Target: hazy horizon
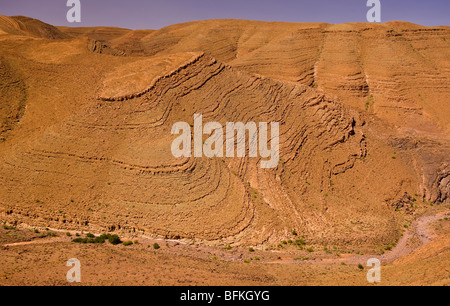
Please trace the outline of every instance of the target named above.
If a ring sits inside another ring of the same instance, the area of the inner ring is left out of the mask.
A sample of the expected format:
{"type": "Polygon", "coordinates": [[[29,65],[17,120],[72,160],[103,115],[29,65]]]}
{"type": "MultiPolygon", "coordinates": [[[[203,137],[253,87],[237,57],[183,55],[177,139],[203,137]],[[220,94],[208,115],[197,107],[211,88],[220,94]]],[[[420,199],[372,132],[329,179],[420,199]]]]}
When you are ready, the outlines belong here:
{"type": "MultiPolygon", "coordinates": [[[[149,1],[135,0],[125,1],[111,0],[106,3],[99,0],[81,0],[82,13],[81,23],[69,23],[66,19],[66,14],[69,9],[66,5],[67,0],[8,0],[1,4],[0,14],[9,16],[20,15],[31,17],[56,26],[84,27],[101,26],[118,27],[132,29],[159,29],[174,24],[194,21],[214,19],[238,19],[264,21],[288,22],[325,23],[333,24],[359,22],[367,22],[366,14],[369,9],[366,5],[367,0],[346,0],[342,1],[324,0],[311,1],[293,0],[276,1],[270,0],[230,0],[225,3],[217,0],[155,0],[149,1]]],[[[398,0],[394,1],[381,0],[382,10],[382,22],[397,21],[404,21],[427,26],[449,26],[448,13],[450,9],[450,1],[444,0],[425,1],[417,0],[398,0]]]]}

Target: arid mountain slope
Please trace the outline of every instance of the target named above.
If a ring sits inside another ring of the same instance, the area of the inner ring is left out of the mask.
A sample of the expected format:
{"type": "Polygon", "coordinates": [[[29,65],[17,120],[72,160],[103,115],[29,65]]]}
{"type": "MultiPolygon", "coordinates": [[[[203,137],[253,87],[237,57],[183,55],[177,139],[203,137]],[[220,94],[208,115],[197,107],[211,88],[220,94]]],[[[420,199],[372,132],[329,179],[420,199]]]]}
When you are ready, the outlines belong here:
{"type": "Polygon", "coordinates": [[[450,98],[448,83],[450,76],[450,48],[449,27],[430,28],[403,22],[391,22],[383,24],[369,24],[361,23],[334,25],[324,24],[275,23],[235,20],[210,20],[176,25],[161,29],[141,38],[139,42],[122,40],[115,46],[133,53],[149,55],[191,51],[201,51],[237,68],[276,79],[301,83],[305,85],[317,87],[329,95],[336,96],[341,102],[362,110],[367,110],[398,126],[415,130],[419,133],[437,133],[443,130],[448,133],[450,128],[445,116],[449,112],[448,106],[442,103],[450,98]]]}
{"type": "Polygon", "coordinates": [[[58,39],[69,38],[70,36],[62,32],[55,27],[35,19],[27,17],[21,16],[17,16],[9,17],[0,15],[0,35],[3,34],[21,35],[41,38],[52,39],[58,39]]]}
{"type": "Polygon", "coordinates": [[[85,37],[56,40],[6,37],[0,46],[0,55],[9,63],[5,73],[19,77],[27,87],[26,108],[19,122],[0,145],[0,213],[6,221],[58,228],[133,232],[175,239],[193,239],[210,244],[275,247],[283,240],[295,239],[294,231],[312,244],[352,246],[374,249],[393,243],[401,234],[405,216],[413,214],[417,201],[426,200],[441,203],[449,200],[449,172],[448,105],[439,102],[448,97],[448,56],[433,56],[434,49],[449,53],[446,28],[426,30],[418,26],[401,23],[376,25],[354,24],[342,25],[269,23],[225,20],[182,24],[151,32],[128,32],[120,36],[93,30],[100,45],[85,37]],[[182,121],[193,124],[193,114],[202,114],[204,122],[280,122],[280,163],[275,170],[262,170],[259,158],[174,158],[169,150],[176,136],[171,134],[172,124],[182,121]],[[403,106],[416,102],[424,112],[410,112],[403,106]],[[404,41],[417,36],[416,52],[404,41]],[[393,114],[385,111],[382,105],[398,105],[393,114]],[[410,100],[420,88],[423,100],[410,100]],[[405,63],[418,70],[407,74],[405,63]],[[376,63],[380,54],[388,56],[376,63]]]}
{"type": "Polygon", "coordinates": [[[56,27],[61,31],[71,36],[76,37],[86,37],[95,40],[99,40],[110,41],[121,37],[133,31],[127,29],[112,27],[84,27],[80,28],[74,27],[56,27]]]}

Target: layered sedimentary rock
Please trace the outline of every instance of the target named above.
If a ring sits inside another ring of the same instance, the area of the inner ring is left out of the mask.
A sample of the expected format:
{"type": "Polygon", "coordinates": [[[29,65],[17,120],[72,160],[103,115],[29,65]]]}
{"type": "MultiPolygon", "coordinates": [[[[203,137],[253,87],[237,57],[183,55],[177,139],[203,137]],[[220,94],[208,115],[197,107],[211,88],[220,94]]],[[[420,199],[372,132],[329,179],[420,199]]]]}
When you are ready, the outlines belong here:
{"type": "Polygon", "coordinates": [[[26,110],[12,133],[0,147],[0,214],[9,221],[63,228],[88,229],[94,231],[129,231],[176,239],[193,239],[211,244],[276,245],[296,232],[312,243],[374,246],[388,244],[399,235],[403,216],[396,209],[408,214],[414,212],[413,198],[441,203],[448,200],[448,105],[442,103],[448,96],[448,28],[427,28],[401,23],[391,23],[379,25],[353,24],[342,25],[269,23],[226,20],[182,24],[155,31],[109,35],[104,39],[96,32],[98,42],[126,52],[126,57],[86,48],[86,36],[54,41],[34,38],[18,39],[7,35],[1,48],[2,56],[10,62],[8,73],[20,76],[27,86],[26,110]],[[276,169],[260,169],[261,158],[174,158],[171,152],[172,126],[177,122],[193,123],[194,114],[202,114],[204,122],[219,122],[223,127],[228,122],[280,122],[280,161],[276,169]]]}

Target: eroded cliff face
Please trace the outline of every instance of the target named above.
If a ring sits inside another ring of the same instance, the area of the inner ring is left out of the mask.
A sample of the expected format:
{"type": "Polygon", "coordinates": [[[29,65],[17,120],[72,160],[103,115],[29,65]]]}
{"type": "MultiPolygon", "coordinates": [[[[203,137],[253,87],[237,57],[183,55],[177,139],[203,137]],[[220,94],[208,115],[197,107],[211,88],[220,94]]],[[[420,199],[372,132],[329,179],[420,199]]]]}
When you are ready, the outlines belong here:
{"type": "Polygon", "coordinates": [[[449,70],[447,28],[427,28],[403,23],[334,25],[266,23],[228,20],[191,23],[143,33],[115,35],[103,40],[96,34],[96,39],[118,53],[98,52],[97,42],[87,49],[85,36],[55,42],[44,39],[17,39],[6,35],[0,49],[2,56],[15,63],[14,68],[29,87],[24,115],[6,142],[0,144],[0,213],[10,221],[64,228],[89,229],[97,231],[131,231],[175,239],[192,239],[210,244],[275,245],[295,231],[313,243],[375,246],[389,243],[399,235],[403,215],[414,213],[415,202],[423,200],[441,203],[449,200],[449,172],[448,105],[442,103],[449,96],[448,79],[449,70]],[[280,122],[280,163],[276,169],[260,169],[260,158],[174,158],[171,152],[173,124],[181,121],[193,124],[193,114],[202,114],[204,122],[280,122]]]}
{"type": "Polygon", "coordinates": [[[378,131],[376,138],[384,134],[388,144],[391,138],[411,138],[422,144],[428,139],[433,139],[431,146],[426,145],[415,151],[422,168],[416,168],[418,176],[423,178],[419,193],[426,201],[445,202],[449,191],[448,182],[444,179],[449,170],[448,145],[450,128],[448,119],[450,91],[448,84],[450,77],[449,27],[425,27],[404,22],[391,22],[383,24],[367,24],[361,23],[334,25],[322,24],[269,23],[230,20],[195,22],[171,26],[144,36],[139,41],[119,39],[114,42],[131,53],[149,55],[176,52],[182,50],[201,50],[240,70],[258,74],[282,81],[298,83],[315,88],[320,92],[367,115],[373,115],[394,127],[397,135],[378,131]]]}

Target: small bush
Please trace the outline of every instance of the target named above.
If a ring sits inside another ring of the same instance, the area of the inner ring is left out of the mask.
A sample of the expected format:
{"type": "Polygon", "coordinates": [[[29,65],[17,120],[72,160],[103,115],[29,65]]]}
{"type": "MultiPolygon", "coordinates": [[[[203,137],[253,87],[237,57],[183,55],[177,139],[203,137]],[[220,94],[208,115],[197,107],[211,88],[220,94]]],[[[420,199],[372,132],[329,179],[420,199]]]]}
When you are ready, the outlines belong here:
{"type": "Polygon", "coordinates": [[[76,238],[72,240],[72,242],[77,243],[84,243],[82,244],[94,243],[93,240],[94,239],[86,238],[76,238]]]}
{"type": "Polygon", "coordinates": [[[124,247],[125,246],[129,246],[133,244],[133,242],[131,241],[125,241],[127,242],[123,242],[124,247]]]}
{"type": "Polygon", "coordinates": [[[358,268],[361,270],[364,270],[364,268],[362,264],[358,264],[358,268]]]}
{"type": "Polygon", "coordinates": [[[305,239],[299,239],[295,241],[295,244],[299,246],[302,246],[306,244],[307,243],[303,240],[305,239]]]}
{"type": "Polygon", "coordinates": [[[249,252],[255,252],[254,248],[252,247],[250,247],[249,250],[249,252]]]}
{"type": "Polygon", "coordinates": [[[120,244],[122,242],[118,236],[116,235],[107,235],[108,239],[108,240],[111,244],[116,245],[120,244]]]}
{"type": "Polygon", "coordinates": [[[154,243],[153,246],[153,247],[155,250],[160,249],[160,247],[158,243],[154,243]]]}
{"type": "Polygon", "coordinates": [[[91,234],[93,233],[88,233],[87,232],[86,237],[91,238],[95,238],[95,235],[91,234]]]}

